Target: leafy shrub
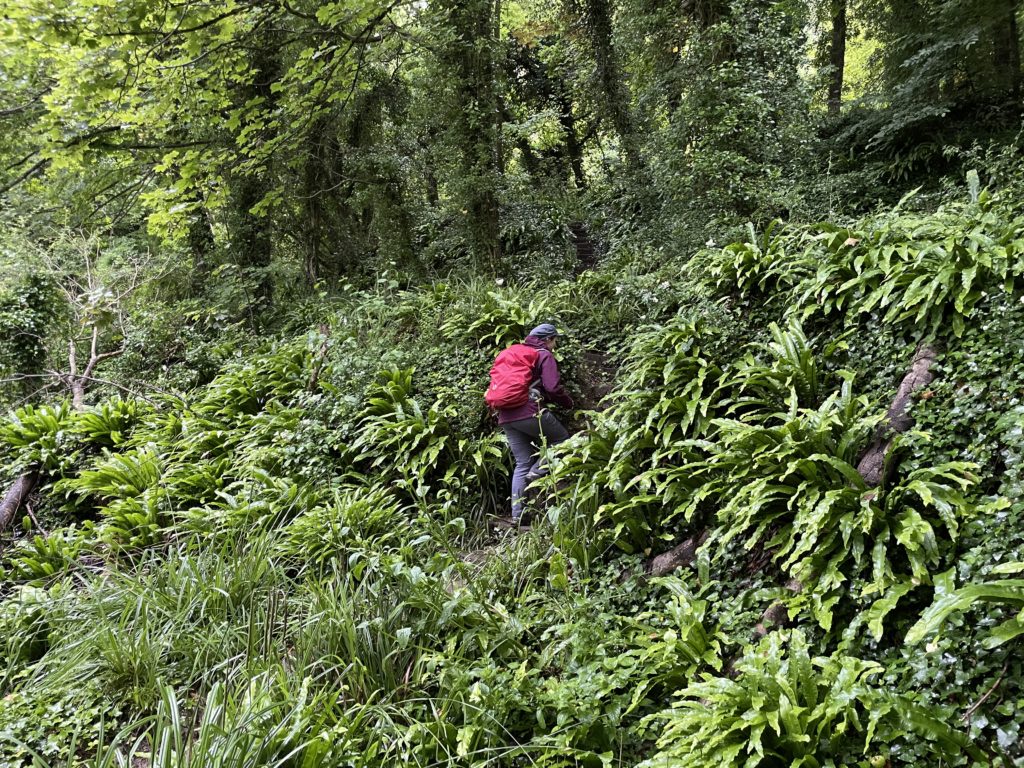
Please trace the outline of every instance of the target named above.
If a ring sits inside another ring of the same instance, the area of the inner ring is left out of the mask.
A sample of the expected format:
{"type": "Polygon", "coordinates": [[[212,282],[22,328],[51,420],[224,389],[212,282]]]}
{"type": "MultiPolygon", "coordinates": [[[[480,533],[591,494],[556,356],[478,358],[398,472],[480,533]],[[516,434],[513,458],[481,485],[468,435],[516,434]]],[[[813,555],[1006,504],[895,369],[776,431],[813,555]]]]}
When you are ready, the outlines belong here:
{"type": "Polygon", "coordinates": [[[490,290],[475,304],[445,320],[441,326],[441,334],[448,339],[470,340],[479,345],[499,349],[522,340],[531,328],[556,316],[555,304],[551,296],[535,284],[528,284],[504,291],[490,290]]]}
{"type": "Polygon", "coordinates": [[[64,586],[59,584],[47,589],[26,585],[18,588],[0,604],[0,650],[0,671],[5,673],[0,679],[0,692],[5,691],[8,675],[12,668],[23,662],[36,660],[41,657],[48,647],[48,634],[49,630],[48,613],[52,606],[52,602],[64,592],[64,586]]]}
{"type": "Polygon", "coordinates": [[[71,686],[32,686],[12,693],[5,697],[0,712],[0,768],[22,768],[26,765],[61,766],[79,765],[83,754],[95,753],[106,740],[108,734],[118,730],[125,707],[107,699],[95,684],[71,686]]]}
{"type": "Polygon", "coordinates": [[[620,372],[621,382],[613,396],[618,402],[608,418],[632,428],[622,436],[621,445],[646,445],[655,449],[668,450],[680,439],[706,436],[715,412],[722,404],[722,371],[705,349],[709,342],[714,343],[716,332],[702,321],[679,318],[665,327],[655,327],[638,335],[620,372]]]}
{"type": "Polygon", "coordinates": [[[823,224],[779,234],[772,225],[759,240],[752,231],[747,241],[730,244],[712,261],[710,269],[720,291],[737,291],[742,297],[775,295],[792,290],[796,295],[795,305],[805,314],[842,315],[849,324],[869,315],[906,330],[935,333],[948,321],[956,337],[961,336],[979,301],[989,292],[1013,289],[1016,280],[1024,274],[1024,219],[1007,204],[982,191],[975,202],[950,204],[933,213],[916,214],[897,208],[862,221],[857,227],[823,224]]]}
{"type": "Polygon", "coordinates": [[[451,434],[448,421],[455,413],[436,402],[425,411],[413,396],[413,369],[387,371],[381,374],[377,384],[368,392],[366,405],[359,423],[357,435],[350,447],[354,462],[373,472],[385,472],[394,477],[408,490],[415,490],[427,483],[429,479],[442,476],[448,459],[457,447],[455,438],[451,434]]]}
{"type": "Polygon", "coordinates": [[[72,526],[62,530],[52,532],[46,535],[36,535],[30,538],[19,540],[13,548],[5,554],[6,567],[0,567],[0,578],[25,581],[45,580],[66,572],[79,556],[84,544],[83,533],[72,526]]]}
{"type": "Polygon", "coordinates": [[[72,413],[68,402],[64,401],[59,405],[25,406],[9,414],[8,419],[0,425],[0,441],[13,456],[9,463],[20,473],[35,465],[48,474],[58,474],[62,468],[70,465],[74,459],[73,443],[71,439],[72,413]]]}
{"type": "Polygon", "coordinates": [[[677,502],[688,498],[694,487],[688,477],[668,471],[689,463],[700,454],[696,441],[709,435],[715,416],[728,405],[723,371],[705,349],[722,335],[706,328],[703,321],[678,318],[665,327],[654,327],[638,335],[621,370],[621,382],[611,396],[614,406],[599,415],[586,441],[572,441],[559,451],[563,455],[550,481],[577,504],[591,507],[595,523],[610,530],[610,538],[627,552],[646,547],[682,512],[677,502]]]}
{"type": "Polygon", "coordinates": [[[383,551],[404,540],[408,521],[402,514],[399,505],[390,492],[381,488],[368,489],[348,487],[334,491],[333,503],[328,506],[317,506],[299,515],[282,530],[276,549],[284,556],[317,572],[325,572],[338,566],[337,562],[364,549],[383,551]]]}
{"type": "Polygon", "coordinates": [[[729,243],[710,259],[709,271],[718,289],[723,292],[736,292],[744,300],[755,296],[770,297],[789,291],[812,273],[813,267],[809,260],[790,257],[786,251],[800,246],[799,233],[792,237],[785,231],[780,220],[772,220],[759,238],[752,224],[748,224],[748,237],[746,241],[729,243]]]}
{"type": "Polygon", "coordinates": [[[825,385],[816,356],[800,324],[792,319],[784,330],[774,323],[769,325],[772,341],[765,344],[753,344],[753,349],[765,352],[772,362],[768,364],[749,351],[737,364],[733,384],[737,391],[734,404],[729,412],[743,414],[744,419],[764,420],[780,413],[793,413],[799,408],[815,408],[820,405],[825,385]]]}
{"type": "Polygon", "coordinates": [[[67,477],[55,484],[55,491],[64,494],[74,506],[81,505],[87,497],[95,500],[99,505],[104,522],[99,531],[100,537],[109,543],[130,547],[147,546],[159,542],[162,519],[160,508],[160,483],[163,476],[164,463],[153,445],[133,449],[125,453],[107,453],[88,470],[81,471],[77,477],[67,477]]]}
{"type": "Polygon", "coordinates": [[[848,384],[841,394],[832,395],[816,410],[802,409],[778,422],[756,425],[733,420],[718,420],[719,442],[713,446],[708,459],[689,468],[708,479],[691,501],[691,508],[706,498],[718,503],[722,542],[745,536],[748,548],[762,543],[778,563],[802,582],[813,582],[822,601],[814,612],[824,627],[831,627],[831,605],[848,590],[848,582],[867,570],[865,593],[883,592],[899,582],[928,583],[931,571],[942,563],[942,540],[955,541],[961,520],[973,512],[963,494],[975,481],[970,464],[954,463],[915,470],[889,488],[869,488],[856,470],[857,457],[878,420],[864,417],[866,401],[852,398],[848,384]]]}
{"type": "Polygon", "coordinates": [[[871,679],[883,669],[876,663],[846,656],[811,658],[803,632],[775,632],[749,651],[735,666],[736,679],[703,675],[703,680],[680,690],[674,706],[651,720],[665,723],[658,739],[658,753],[642,764],[645,768],[674,765],[715,767],[776,765],[801,766],[852,765],[874,751],[870,765],[885,765],[896,754],[892,746],[914,734],[924,734],[931,740],[934,759],[944,760],[966,751],[979,759],[983,754],[944,722],[941,713],[917,706],[909,699],[871,684],[871,679]]]}
{"type": "Polygon", "coordinates": [[[140,419],[146,409],[136,400],[124,400],[118,397],[103,401],[90,409],[75,415],[73,431],[89,444],[109,448],[120,446],[129,438],[131,429],[140,419]]]}
{"type": "Polygon", "coordinates": [[[842,312],[850,319],[878,313],[884,322],[934,333],[948,320],[955,336],[960,337],[975,307],[986,291],[1010,290],[1016,278],[1024,274],[1024,217],[1014,216],[1007,208],[990,204],[990,199],[984,196],[976,204],[949,206],[931,215],[914,215],[897,210],[868,221],[862,230],[823,225],[814,239],[820,244],[822,262],[815,276],[800,287],[800,304],[827,315],[842,312]]]}

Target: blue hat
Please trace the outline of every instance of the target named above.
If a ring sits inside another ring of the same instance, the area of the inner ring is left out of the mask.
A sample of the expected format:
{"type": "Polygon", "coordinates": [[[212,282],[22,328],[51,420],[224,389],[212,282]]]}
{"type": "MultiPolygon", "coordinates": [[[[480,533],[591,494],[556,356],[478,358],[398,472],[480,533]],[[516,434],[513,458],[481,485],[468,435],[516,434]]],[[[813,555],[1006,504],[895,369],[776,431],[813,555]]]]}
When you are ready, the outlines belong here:
{"type": "Polygon", "coordinates": [[[555,337],[559,335],[558,331],[554,325],[550,323],[543,323],[533,328],[528,335],[543,339],[546,338],[555,337]]]}

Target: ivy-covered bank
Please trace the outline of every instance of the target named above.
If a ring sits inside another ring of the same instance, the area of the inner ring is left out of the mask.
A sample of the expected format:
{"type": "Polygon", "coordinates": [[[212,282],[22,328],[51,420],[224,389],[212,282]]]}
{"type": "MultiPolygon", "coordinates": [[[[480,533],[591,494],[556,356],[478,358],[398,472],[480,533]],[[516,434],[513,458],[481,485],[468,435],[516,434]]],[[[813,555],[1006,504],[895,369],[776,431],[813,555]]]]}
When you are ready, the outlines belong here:
{"type": "Polygon", "coordinates": [[[217,371],[207,383],[155,390],[107,397],[79,408],[60,401],[15,409],[0,427],[5,483],[30,474],[35,486],[3,535],[0,629],[0,767],[27,765],[292,766],[823,766],[1022,765],[1024,550],[1024,216],[1014,195],[982,190],[970,187],[937,210],[901,207],[857,220],[817,225],[773,224],[740,241],[641,270],[609,262],[574,279],[512,285],[479,280],[406,289],[389,280],[295,308],[295,330],[236,358],[202,349],[217,371]],[[533,500],[539,519],[530,530],[494,532],[488,522],[507,508],[509,457],[481,401],[490,360],[541,317],[574,330],[560,354],[566,377],[590,410],[573,415],[577,434],[552,457],[555,469],[533,500]],[[887,433],[886,411],[921,347],[934,350],[931,382],[913,392],[909,430],[887,433]],[[651,558],[689,540],[699,543],[695,556],[668,574],[651,572],[651,558]],[[869,482],[857,465],[873,442],[891,437],[881,478],[869,482]]]}

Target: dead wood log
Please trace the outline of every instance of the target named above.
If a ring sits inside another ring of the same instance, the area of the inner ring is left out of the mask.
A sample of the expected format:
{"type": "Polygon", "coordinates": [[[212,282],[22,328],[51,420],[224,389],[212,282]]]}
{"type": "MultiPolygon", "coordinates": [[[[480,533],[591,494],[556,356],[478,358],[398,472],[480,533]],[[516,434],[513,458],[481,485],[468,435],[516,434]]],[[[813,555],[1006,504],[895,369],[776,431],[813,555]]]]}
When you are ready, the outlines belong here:
{"type": "Polygon", "coordinates": [[[656,577],[666,575],[680,567],[689,566],[695,562],[697,549],[702,545],[709,535],[709,531],[704,531],[699,534],[687,539],[672,549],[650,559],[645,565],[645,572],[650,576],[656,577]]]}
{"type": "Polygon", "coordinates": [[[906,375],[900,385],[883,424],[877,429],[870,445],[858,464],[857,470],[869,487],[877,487],[885,479],[886,461],[896,435],[906,432],[914,422],[907,412],[913,394],[930,383],[936,378],[931,369],[936,361],[938,353],[936,346],[928,344],[920,344],[915,352],[910,371],[906,375]]]}
{"type": "Polygon", "coordinates": [[[24,501],[32,491],[38,479],[38,472],[32,469],[23,474],[15,480],[0,502],[0,532],[6,529],[20,508],[24,501]]]}

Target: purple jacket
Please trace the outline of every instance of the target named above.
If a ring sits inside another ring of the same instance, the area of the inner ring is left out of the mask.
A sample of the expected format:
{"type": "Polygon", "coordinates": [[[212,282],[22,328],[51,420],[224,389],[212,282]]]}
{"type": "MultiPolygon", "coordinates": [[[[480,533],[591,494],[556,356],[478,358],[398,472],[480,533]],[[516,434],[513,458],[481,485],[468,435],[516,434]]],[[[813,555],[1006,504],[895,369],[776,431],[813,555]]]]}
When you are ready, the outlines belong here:
{"type": "MultiPolygon", "coordinates": [[[[557,361],[539,337],[529,336],[522,343],[538,350],[538,361],[531,390],[537,390],[544,402],[552,402],[566,408],[572,408],[574,403],[561,384],[557,361]]],[[[498,423],[503,424],[536,416],[541,407],[541,403],[532,397],[526,404],[512,408],[498,409],[498,423]]]]}

